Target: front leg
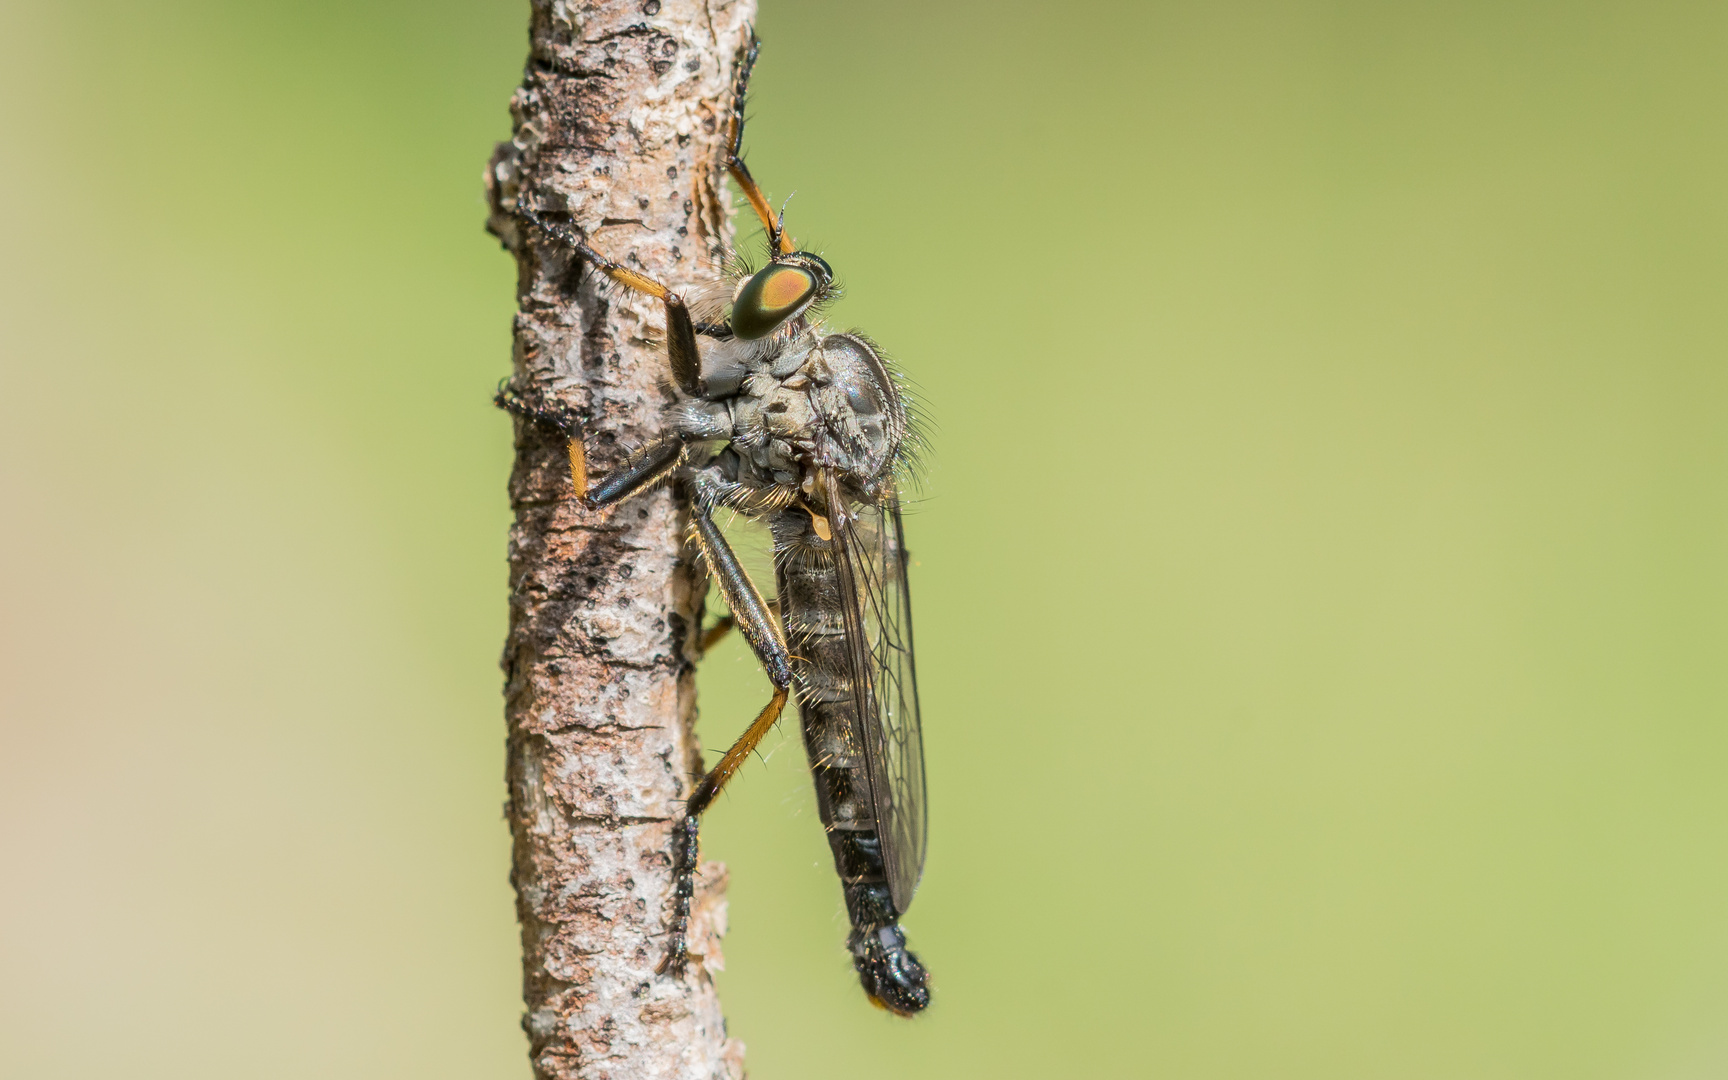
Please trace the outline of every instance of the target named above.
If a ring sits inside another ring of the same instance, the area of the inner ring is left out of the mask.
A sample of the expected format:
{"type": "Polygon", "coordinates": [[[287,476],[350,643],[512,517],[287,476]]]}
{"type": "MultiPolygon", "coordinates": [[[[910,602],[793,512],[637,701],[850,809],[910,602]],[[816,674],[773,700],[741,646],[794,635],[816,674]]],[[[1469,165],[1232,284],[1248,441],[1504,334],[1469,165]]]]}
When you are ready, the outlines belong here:
{"type": "Polygon", "coordinates": [[[549,223],[528,206],[519,203],[517,209],[522,216],[548,236],[572,248],[610,280],[632,290],[661,300],[666,311],[668,362],[677,385],[684,394],[695,398],[701,394],[700,356],[696,340],[696,329],[688,309],[681,296],[658,281],[603,255],[570,230],[549,223]]]}
{"type": "Polygon", "coordinates": [[[553,427],[565,436],[574,490],[577,498],[590,509],[612,505],[651,488],[669,477],[686,459],[687,437],[681,434],[663,436],[631,455],[622,466],[591,486],[587,470],[580,418],[566,406],[523,394],[503,385],[493,399],[497,406],[515,415],[553,427]]]}

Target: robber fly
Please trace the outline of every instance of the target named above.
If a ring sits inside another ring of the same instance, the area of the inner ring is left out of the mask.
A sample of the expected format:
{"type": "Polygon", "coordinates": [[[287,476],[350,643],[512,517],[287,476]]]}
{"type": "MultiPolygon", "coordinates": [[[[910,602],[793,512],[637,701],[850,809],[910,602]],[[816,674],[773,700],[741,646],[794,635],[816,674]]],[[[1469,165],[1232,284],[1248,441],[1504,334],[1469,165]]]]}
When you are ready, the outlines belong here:
{"type": "Polygon", "coordinates": [[[847,943],[865,991],[874,1002],[900,1015],[914,1015],[929,1003],[928,973],[908,947],[899,923],[919,883],[926,851],[926,793],[899,487],[908,477],[913,442],[905,396],[882,350],[858,332],[830,333],[816,315],[837,292],[831,267],[818,255],[798,250],[740,158],[743,98],[760,43],[753,37],[738,74],[728,134],[728,170],[767,231],[769,263],[756,273],[733,269],[718,289],[695,286],[684,296],[598,252],[579,237],[519,203],[518,214],[551,239],[569,247],[615,284],[659,299],[667,312],[667,359],[679,394],[667,417],[669,434],[636,452],[615,473],[589,479],[579,419],[562,406],[504,388],[497,404],[515,414],[554,425],[566,435],[576,494],[589,509],[614,505],[665,481],[679,484],[693,502],[693,541],[741,631],[774,685],[772,698],[740,738],[695,787],[673,832],[674,903],[663,973],[683,970],[701,816],[796,696],[822,820],[840,878],[852,929],[847,943]],[[770,604],[747,575],[712,518],[723,507],[767,524],[773,536],[778,601],[770,604]]]}

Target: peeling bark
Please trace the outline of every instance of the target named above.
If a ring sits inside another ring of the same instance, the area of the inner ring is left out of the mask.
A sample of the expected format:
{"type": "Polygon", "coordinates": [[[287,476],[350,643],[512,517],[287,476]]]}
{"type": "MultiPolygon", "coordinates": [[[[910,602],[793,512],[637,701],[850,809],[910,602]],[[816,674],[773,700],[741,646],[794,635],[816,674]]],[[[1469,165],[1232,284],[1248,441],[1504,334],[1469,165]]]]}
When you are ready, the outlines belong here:
{"type": "MultiPolygon", "coordinates": [[[[551,1079],[741,1077],[743,1046],[727,1037],[711,974],[722,966],[725,868],[710,862],[700,870],[689,933],[691,964],[682,979],[654,973],[665,949],[671,894],[669,829],[703,763],[696,740],[693,666],[703,582],[680,554],[689,516],[677,492],[662,490],[599,512],[575,504],[564,449],[557,434],[520,423],[510,493],[516,517],[510,537],[510,630],[505,648],[508,805],[524,960],[525,1027],[536,1077],[551,1079]]],[[[560,212],[599,249],[664,281],[681,284],[717,277],[714,250],[730,239],[729,205],[723,186],[723,142],[733,68],[754,17],[754,0],[532,1],[528,68],[511,102],[515,137],[499,146],[486,172],[490,230],[518,257],[519,276],[514,356],[516,386],[572,407],[587,420],[589,465],[600,475],[656,433],[670,392],[660,303],[600,283],[566,251],[532,236],[512,213],[517,201],[560,212]]]]}

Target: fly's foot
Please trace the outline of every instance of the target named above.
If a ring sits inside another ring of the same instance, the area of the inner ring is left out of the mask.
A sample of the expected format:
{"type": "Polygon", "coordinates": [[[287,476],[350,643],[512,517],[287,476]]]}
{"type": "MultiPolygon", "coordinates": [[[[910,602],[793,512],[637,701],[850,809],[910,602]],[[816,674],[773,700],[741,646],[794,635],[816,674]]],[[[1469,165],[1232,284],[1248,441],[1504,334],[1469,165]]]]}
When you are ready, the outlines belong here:
{"type": "Polygon", "coordinates": [[[699,857],[698,833],[699,819],[689,813],[672,828],[673,911],[669,929],[669,941],[667,953],[656,968],[658,974],[671,974],[676,978],[684,973],[688,960],[687,933],[694,888],[694,880],[699,857]]]}
{"type": "Polygon", "coordinates": [[[512,387],[507,380],[501,382],[493,400],[497,407],[512,414],[553,427],[570,440],[579,440],[582,430],[582,420],[573,408],[558,402],[550,402],[537,393],[524,393],[512,387]]]}
{"type": "Polygon", "coordinates": [[[666,954],[655,968],[656,974],[669,975],[675,978],[682,977],[688,966],[688,949],[682,933],[675,930],[673,940],[666,954]]]}

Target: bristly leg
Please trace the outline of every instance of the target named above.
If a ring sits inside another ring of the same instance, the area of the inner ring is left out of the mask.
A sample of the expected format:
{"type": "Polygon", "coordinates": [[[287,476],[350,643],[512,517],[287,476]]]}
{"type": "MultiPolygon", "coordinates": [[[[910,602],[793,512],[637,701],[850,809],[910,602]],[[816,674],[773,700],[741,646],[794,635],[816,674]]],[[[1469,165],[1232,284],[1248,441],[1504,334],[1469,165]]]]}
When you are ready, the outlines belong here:
{"type": "Polygon", "coordinates": [[[495,405],[515,415],[553,427],[564,436],[574,491],[578,499],[590,503],[585,449],[583,441],[583,423],[578,414],[568,406],[555,402],[549,403],[541,396],[524,394],[512,388],[505,379],[494,396],[495,405]]]}
{"type": "Polygon", "coordinates": [[[699,818],[689,813],[672,827],[673,911],[669,926],[670,942],[667,953],[656,968],[656,973],[680,975],[685,971],[688,959],[687,931],[694,889],[694,879],[699,860],[699,818]]]}
{"type": "Polygon", "coordinates": [[[758,55],[761,43],[752,30],[749,49],[741,62],[735,83],[733,109],[729,124],[729,150],[727,162],[728,171],[760,221],[766,233],[770,256],[790,254],[796,249],[791,239],[785,232],[782,218],[776,215],[742,159],[742,141],[744,126],[744,107],[751,72],[758,55]]]}
{"type": "Polygon", "coordinates": [[[667,359],[678,388],[688,396],[700,396],[702,389],[700,379],[700,355],[696,341],[696,331],[687,307],[681,296],[657,280],[603,255],[573,231],[547,221],[531,206],[518,202],[517,213],[547,236],[573,250],[610,280],[634,291],[663,301],[667,321],[666,332],[667,359]]]}
{"type": "Polygon", "coordinates": [[[780,717],[790,693],[789,686],[776,686],[773,696],[757,717],[715,766],[705,774],[686,803],[684,816],[674,828],[672,853],[674,898],[667,955],[656,969],[659,973],[683,971],[687,958],[687,928],[695,875],[699,862],[699,822],[702,815],[780,717]]]}
{"type": "Polygon", "coordinates": [[[770,700],[742,735],[701,779],[686,802],[683,818],[675,825],[672,836],[673,908],[667,954],[657,969],[660,973],[683,971],[688,955],[687,929],[699,856],[699,819],[779,719],[791,693],[792,673],[781,627],[710,516],[716,501],[716,481],[700,474],[693,485],[696,502],[694,533],[697,544],[733,616],[738,630],[754,650],[775,688],[770,700]]]}
{"type": "Polygon", "coordinates": [[[514,415],[520,416],[555,428],[568,440],[581,440],[583,429],[583,421],[574,409],[560,402],[548,402],[537,394],[524,394],[510,385],[508,380],[502,380],[492,400],[497,407],[514,415]]]}

